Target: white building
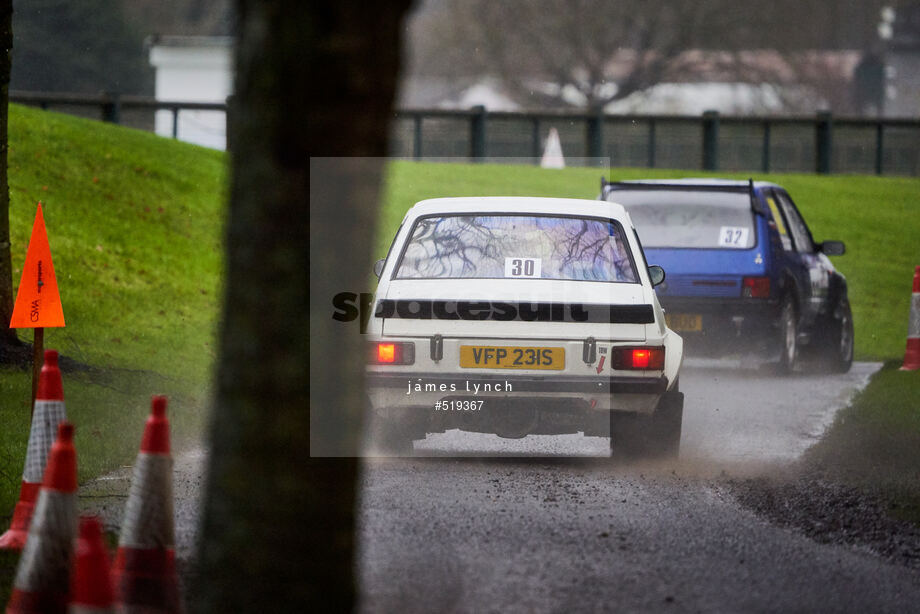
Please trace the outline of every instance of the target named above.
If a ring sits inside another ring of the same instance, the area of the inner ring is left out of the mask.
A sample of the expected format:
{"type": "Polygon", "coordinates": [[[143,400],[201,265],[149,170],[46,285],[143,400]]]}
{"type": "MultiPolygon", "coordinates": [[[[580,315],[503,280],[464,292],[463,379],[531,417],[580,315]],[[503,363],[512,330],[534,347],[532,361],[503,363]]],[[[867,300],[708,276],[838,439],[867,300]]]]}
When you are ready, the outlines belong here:
{"type": "MultiPolygon", "coordinates": [[[[223,103],[231,93],[233,84],[232,67],[232,37],[177,36],[155,36],[148,39],[149,60],[155,71],[155,98],[160,101],[181,102],[208,102],[223,103]]],[[[174,135],[180,140],[217,149],[226,149],[226,122],[225,113],[221,111],[184,110],[179,113],[174,135]]],[[[174,136],[173,112],[161,109],[155,115],[155,133],[164,136],[174,136]]]]}
{"type": "Polygon", "coordinates": [[[885,97],[883,114],[887,117],[906,118],[920,117],[920,1],[912,4],[904,3],[894,11],[893,35],[887,41],[887,48],[884,59],[885,97]]]}

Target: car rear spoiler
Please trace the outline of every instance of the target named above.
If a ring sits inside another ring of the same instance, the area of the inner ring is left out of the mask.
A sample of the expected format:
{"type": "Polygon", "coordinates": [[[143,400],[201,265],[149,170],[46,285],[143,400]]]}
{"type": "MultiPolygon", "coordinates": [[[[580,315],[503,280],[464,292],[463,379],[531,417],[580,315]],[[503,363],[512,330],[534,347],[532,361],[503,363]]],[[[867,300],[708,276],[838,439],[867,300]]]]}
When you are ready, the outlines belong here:
{"type": "Polygon", "coordinates": [[[601,180],[601,190],[598,200],[606,200],[611,193],[620,190],[647,190],[651,191],[660,190],[705,191],[736,192],[742,193],[746,192],[750,195],[752,211],[763,215],[768,215],[768,210],[762,201],[757,197],[753,179],[749,178],[747,184],[708,184],[668,183],[664,181],[649,182],[641,181],[607,181],[602,175],[601,180]]]}

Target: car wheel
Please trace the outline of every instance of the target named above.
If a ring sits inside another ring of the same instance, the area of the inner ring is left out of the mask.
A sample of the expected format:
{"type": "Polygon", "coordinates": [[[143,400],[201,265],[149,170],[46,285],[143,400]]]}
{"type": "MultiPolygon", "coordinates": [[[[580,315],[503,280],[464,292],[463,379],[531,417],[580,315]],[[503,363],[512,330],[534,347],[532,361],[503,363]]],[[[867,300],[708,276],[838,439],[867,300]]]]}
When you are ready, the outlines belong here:
{"type": "Polygon", "coordinates": [[[782,305],[780,317],[780,330],[779,334],[780,348],[780,358],[776,370],[781,374],[790,374],[795,370],[798,360],[799,349],[798,344],[798,314],[793,300],[787,296],[782,305]]]}
{"type": "Polygon", "coordinates": [[[838,309],[840,313],[839,318],[829,317],[824,326],[820,338],[821,346],[819,351],[822,366],[829,372],[840,373],[847,373],[852,367],[854,346],[854,334],[852,314],[848,299],[844,299],[838,309]]]}
{"type": "Polygon", "coordinates": [[[673,389],[663,394],[654,413],[650,416],[628,413],[612,412],[610,423],[610,445],[612,458],[623,460],[634,460],[652,458],[674,458],[678,456],[681,436],[684,396],[675,385],[673,389]]]}
{"type": "Polygon", "coordinates": [[[414,450],[413,439],[406,431],[400,423],[381,420],[375,427],[372,437],[372,449],[374,449],[380,454],[384,456],[411,456],[414,450]]]}
{"type": "Polygon", "coordinates": [[[684,394],[678,391],[676,385],[674,389],[664,394],[661,399],[652,420],[656,423],[656,429],[658,437],[660,455],[666,457],[673,458],[678,456],[682,429],[682,418],[684,403],[684,394]]]}
{"type": "Polygon", "coordinates": [[[610,444],[611,458],[617,460],[634,460],[648,455],[649,437],[649,430],[650,417],[630,413],[612,412],[610,418],[610,444]]]}

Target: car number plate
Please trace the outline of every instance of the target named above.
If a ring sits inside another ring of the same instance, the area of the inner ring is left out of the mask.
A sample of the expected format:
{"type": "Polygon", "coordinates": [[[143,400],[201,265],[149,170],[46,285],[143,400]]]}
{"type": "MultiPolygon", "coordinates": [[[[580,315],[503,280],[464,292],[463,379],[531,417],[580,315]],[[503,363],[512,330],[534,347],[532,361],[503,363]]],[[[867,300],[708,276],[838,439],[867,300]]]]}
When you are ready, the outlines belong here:
{"type": "Polygon", "coordinates": [[[673,330],[679,332],[698,332],[702,330],[702,316],[699,314],[666,314],[666,318],[667,326],[673,330]]]}
{"type": "Polygon", "coordinates": [[[560,347],[469,346],[464,345],[460,346],[460,368],[530,369],[557,370],[565,369],[565,349],[560,347]]]}

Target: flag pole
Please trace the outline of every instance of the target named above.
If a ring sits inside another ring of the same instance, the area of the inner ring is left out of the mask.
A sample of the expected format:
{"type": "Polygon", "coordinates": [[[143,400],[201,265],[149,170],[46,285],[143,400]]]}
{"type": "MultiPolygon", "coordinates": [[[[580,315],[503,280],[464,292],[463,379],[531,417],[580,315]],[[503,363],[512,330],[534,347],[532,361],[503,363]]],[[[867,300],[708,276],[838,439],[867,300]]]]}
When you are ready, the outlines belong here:
{"type": "Polygon", "coordinates": [[[30,406],[30,419],[34,412],[34,408],[40,374],[43,363],[43,346],[44,328],[38,327],[33,329],[34,333],[33,346],[32,393],[32,402],[30,406]]]}

